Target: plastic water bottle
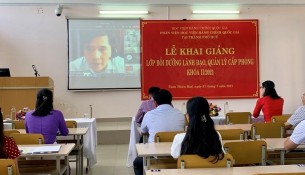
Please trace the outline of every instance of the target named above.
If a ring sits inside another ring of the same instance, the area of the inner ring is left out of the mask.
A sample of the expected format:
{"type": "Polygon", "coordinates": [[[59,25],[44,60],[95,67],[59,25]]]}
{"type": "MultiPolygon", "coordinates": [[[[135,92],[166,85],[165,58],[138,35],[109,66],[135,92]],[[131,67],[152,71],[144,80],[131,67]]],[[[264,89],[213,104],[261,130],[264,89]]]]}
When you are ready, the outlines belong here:
{"type": "Polygon", "coordinates": [[[11,120],[14,120],[16,117],[16,109],[13,105],[11,109],[11,120]]]}
{"type": "Polygon", "coordinates": [[[229,111],[229,103],[227,102],[225,102],[224,107],[224,115],[226,115],[229,111]]]}

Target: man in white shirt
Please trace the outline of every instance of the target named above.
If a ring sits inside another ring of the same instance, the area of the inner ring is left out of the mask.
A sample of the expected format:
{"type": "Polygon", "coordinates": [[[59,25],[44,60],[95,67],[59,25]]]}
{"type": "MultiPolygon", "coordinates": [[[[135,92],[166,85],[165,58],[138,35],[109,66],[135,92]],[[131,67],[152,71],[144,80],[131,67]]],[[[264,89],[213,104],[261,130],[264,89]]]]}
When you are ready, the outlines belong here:
{"type": "MultiPolygon", "coordinates": [[[[149,142],[154,142],[154,137],[157,132],[172,131],[183,131],[185,123],[184,114],[180,111],[174,108],[171,103],[172,101],[172,95],[168,90],[162,89],[161,90],[154,94],[153,93],[153,98],[157,107],[154,109],[150,111],[145,114],[141,125],[141,132],[144,133],[149,133],[148,143],[149,142]]],[[[143,161],[142,157],[137,157],[134,161],[134,167],[135,175],[142,175],[143,173],[143,161]]]]}
{"type": "Polygon", "coordinates": [[[305,120],[304,120],[300,122],[295,128],[291,136],[286,139],[284,143],[284,148],[289,151],[294,149],[300,144],[305,143],[305,120]]]}
{"type": "Polygon", "coordinates": [[[303,120],[305,119],[305,93],[301,96],[303,106],[300,106],[295,112],[287,121],[285,124],[285,128],[288,129],[290,129],[293,125],[294,127],[296,126],[303,120]]]}
{"type": "Polygon", "coordinates": [[[146,113],[143,119],[141,126],[141,132],[144,133],[149,133],[148,143],[149,142],[154,142],[154,137],[157,132],[168,131],[183,131],[185,123],[184,114],[180,111],[179,110],[174,108],[171,104],[172,100],[172,96],[170,92],[167,90],[161,89],[159,92],[153,95],[153,98],[157,107],[155,107],[157,108],[146,113]]]}

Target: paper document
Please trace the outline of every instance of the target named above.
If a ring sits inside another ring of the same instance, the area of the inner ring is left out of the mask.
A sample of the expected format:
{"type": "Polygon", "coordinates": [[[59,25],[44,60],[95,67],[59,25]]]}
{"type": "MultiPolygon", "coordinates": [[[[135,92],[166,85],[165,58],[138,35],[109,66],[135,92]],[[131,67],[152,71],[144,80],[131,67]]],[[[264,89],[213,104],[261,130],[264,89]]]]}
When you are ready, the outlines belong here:
{"type": "Polygon", "coordinates": [[[51,145],[49,146],[43,146],[27,147],[21,147],[23,146],[18,147],[21,153],[24,154],[39,154],[54,153],[58,153],[61,147],[61,145],[51,145]]]}

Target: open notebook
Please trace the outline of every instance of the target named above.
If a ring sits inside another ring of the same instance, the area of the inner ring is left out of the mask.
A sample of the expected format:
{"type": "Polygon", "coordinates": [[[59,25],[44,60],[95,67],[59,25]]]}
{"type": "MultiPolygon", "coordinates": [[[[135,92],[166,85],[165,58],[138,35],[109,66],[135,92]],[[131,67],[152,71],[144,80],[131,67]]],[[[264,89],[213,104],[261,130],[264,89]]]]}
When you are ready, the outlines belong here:
{"type": "Polygon", "coordinates": [[[20,146],[18,147],[21,153],[24,154],[39,154],[54,153],[58,153],[61,147],[61,145],[49,145],[47,146],[42,146],[28,147],[24,147],[20,146]]]}

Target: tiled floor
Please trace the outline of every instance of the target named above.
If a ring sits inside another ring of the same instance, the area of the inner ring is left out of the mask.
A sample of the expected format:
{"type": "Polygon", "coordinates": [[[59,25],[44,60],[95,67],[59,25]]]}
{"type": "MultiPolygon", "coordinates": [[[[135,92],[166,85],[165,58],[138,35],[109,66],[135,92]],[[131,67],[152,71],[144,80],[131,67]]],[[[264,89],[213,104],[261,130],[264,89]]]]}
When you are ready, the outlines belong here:
{"type": "MultiPolygon", "coordinates": [[[[119,145],[98,145],[97,148],[97,164],[92,167],[89,171],[88,175],[134,175],[133,170],[133,168],[128,168],[126,167],[126,163],[128,148],[128,144],[121,144],[119,145]]],[[[70,165],[72,169],[72,171],[71,175],[75,175],[75,163],[71,162],[70,165]]]]}

